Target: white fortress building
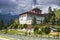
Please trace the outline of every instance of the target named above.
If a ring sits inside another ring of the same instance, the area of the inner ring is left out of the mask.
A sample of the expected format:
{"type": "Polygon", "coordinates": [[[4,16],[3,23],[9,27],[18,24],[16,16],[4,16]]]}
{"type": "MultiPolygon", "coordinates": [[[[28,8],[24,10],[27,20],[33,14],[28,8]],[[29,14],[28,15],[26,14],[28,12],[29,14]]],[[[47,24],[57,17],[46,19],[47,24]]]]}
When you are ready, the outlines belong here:
{"type": "Polygon", "coordinates": [[[38,24],[42,23],[40,22],[44,20],[46,14],[42,14],[42,10],[38,9],[39,8],[35,8],[27,12],[23,13],[19,15],[19,23],[22,24],[32,24],[32,20],[34,17],[35,16],[37,24],[38,24]]]}

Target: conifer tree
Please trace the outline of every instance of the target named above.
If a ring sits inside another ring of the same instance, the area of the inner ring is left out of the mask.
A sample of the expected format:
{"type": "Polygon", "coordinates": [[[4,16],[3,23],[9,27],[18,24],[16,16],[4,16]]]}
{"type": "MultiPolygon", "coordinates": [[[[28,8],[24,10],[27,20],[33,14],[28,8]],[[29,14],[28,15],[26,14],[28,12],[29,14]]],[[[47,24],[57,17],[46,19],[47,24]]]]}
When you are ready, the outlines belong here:
{"type": "Polygon", "coordinates": [[[2,19],[0,19],[0,30],[2,30],[4,23],[2,19]]]}
{"type": "Polygon", "coordinates": [[[35,15],[34,18],[32,20],[32,25],[36,25],[37,24],[35,15]]]}

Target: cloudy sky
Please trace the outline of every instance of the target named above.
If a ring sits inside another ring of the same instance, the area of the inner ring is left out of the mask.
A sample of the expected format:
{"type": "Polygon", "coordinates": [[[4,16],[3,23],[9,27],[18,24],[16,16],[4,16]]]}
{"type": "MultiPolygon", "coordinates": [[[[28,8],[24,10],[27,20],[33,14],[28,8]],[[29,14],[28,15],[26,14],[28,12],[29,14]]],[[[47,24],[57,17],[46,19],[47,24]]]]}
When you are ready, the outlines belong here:
{"type": "Polygon", "coordinates": [[[0,13],[5,14],[6,14],[10,13],[14,15],[22,13],[30,10],[35,7],[37,7],[43,10],[43,12],[47,12],[47,8],[50,6],[53,8],[60,8],[60,0],[0,0],[0,13]],[[34,5],[35,5],[35,6],[34,7],[34,5]]]}

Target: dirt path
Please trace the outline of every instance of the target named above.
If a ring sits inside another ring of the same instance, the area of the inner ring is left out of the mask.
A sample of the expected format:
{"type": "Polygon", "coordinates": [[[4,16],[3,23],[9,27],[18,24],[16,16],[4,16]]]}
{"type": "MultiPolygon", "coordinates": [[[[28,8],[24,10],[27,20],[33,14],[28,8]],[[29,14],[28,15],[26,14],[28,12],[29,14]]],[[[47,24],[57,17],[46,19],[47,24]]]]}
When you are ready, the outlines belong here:
{"type": "Polygon", "coordinates": [[[0,36],[0,40],[8,40],[10,39],[2,38],[0,36]]]}

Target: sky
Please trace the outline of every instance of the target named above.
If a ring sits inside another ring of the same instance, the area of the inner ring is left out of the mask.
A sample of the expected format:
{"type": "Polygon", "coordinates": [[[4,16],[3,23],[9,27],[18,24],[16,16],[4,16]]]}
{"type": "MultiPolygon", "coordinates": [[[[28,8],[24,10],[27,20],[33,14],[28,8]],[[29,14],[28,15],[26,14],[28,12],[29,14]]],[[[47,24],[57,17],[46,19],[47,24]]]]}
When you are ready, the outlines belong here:
{"type": "Polygon", "coordinates": [[[33,8],[37,7],[42,10],[44,11],[42,12],[47,12],[48,11],[48,7],[51,6],[53,8],[58,8],[59,10],[60,6],[60,0],[0,0],[0,15],[1,13],[4,14],[8,14],[9,13],[13,15],[17,15],[21,13],[26,12],[32,9],[33,8]]]}

